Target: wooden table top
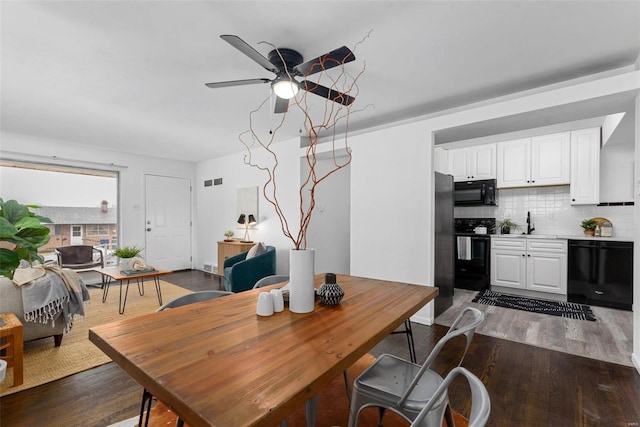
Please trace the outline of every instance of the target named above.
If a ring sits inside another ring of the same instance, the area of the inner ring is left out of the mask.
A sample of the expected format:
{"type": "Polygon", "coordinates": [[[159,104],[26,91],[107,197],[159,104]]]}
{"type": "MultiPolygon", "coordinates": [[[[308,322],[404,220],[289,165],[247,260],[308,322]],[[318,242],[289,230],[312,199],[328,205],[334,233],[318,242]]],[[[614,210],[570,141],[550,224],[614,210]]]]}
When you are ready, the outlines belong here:
{"type": "Polygon", "coordinates": [[[103,275],[108,276],[117,281],[128,280],[136,278],[140,278],[153,277],[170,274],[173,272],[170,270],[157,270],[149,272],[145,272],[137,274],[122,274],[119,267],[106,267],[104,268],[98,268],[93,270],[103,275]]]}
{"type": "MultiPolygon", "coordinates": [[[[89,339],[156,397],[166,404],[191,426],[275,426],[291,412],[302,405],[335,377],[366,353],[419,309],[438,295],[438,288],[339,275],[336,280],[346,292],[341,304],[335,307],[325,307],[316,302],[315,311],[305,314],[292,313],[288,309],[269,317],[256,316],[257,293],[280,285],[257,289],[91,328],[89,332],[89,339]]],[[[316,275],[316,285],[322,284],[323,275],[316,275]]]]}

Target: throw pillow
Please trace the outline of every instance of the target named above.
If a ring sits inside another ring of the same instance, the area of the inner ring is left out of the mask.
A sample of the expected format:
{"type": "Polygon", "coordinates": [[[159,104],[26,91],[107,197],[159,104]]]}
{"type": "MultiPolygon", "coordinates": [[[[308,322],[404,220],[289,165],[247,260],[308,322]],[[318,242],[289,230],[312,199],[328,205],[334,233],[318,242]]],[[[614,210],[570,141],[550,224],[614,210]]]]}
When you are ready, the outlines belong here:
{"type": "Polygon", "coordinates": [[[266,252],[267,249],[265,244],[262,242],[260,242],[255,245],[249,250],[245,259],[249,259],[259,255],[266,252]]]}

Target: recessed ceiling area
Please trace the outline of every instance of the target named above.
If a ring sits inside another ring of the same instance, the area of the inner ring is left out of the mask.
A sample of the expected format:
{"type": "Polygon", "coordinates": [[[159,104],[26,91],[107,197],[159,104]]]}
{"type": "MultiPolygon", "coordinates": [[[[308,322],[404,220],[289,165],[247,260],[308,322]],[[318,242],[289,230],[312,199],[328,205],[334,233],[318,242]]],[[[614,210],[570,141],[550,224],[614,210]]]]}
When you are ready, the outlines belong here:
{"type": "Polygon", "coordinates": [[[629,91],[622,93],[596,98],[584,101],[566,104],[560,106],[473,123],[441,130],[434,132],[434,145],[450,144],[452,146],[462,146],[476,144],[486,141],[496,142],[520,137],[541,135],[549,132],[549,128],[555,126],[554,132],[592,126],[602,126],[607,115],[635,111],[634,104],[638,91],[629,91]]]}

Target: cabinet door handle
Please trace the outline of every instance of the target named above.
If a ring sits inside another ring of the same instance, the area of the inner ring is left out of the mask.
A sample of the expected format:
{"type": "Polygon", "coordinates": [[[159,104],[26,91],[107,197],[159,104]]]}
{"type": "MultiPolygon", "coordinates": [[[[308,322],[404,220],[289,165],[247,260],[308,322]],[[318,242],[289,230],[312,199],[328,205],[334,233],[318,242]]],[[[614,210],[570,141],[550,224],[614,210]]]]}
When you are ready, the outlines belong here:
{"type": "Polygon", "coordinates": [[[522,257],[525,257],[525,254],[522,254],[522,257]]]}
{"type": "Polygon", "coordinates": [[[595,290],[595,293],[598,295],[602,295],[605,293],[602,291],[595,290]]]}

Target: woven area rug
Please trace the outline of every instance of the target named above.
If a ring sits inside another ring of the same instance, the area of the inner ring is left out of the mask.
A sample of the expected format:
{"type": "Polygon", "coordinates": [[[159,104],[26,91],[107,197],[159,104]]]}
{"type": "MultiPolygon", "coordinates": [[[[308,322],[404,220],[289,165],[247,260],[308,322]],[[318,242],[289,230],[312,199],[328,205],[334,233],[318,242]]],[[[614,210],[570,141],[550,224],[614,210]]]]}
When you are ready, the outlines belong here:
{"type": "MultiPolygon", "coordinates": [[[[24,348],[24,383],[19,386],[13,387],[13,369],[9,368],[5,379],[0,385],[0,396],[11,394],[43,384],[108,363],[112,360],[87,339],[89,328],[111,322],[134,317],[153,312],[159,307],[157,296],[152,282],[145,282],[145,296],[140,296],[135,284],[130,285],[125,311],[123,315],[118,314],[118,305],[119,287],[116,283],[111,285],[107,301],[102,304],[102,289],[89,288],[91,299],[89,303],[85,305],[85,319],[78,319],[69,333],[65,334],[60,347],[54,347],[53,338],[48,338],[26,342],[24,348]]],[[[176,297],[191,291],[161,280],[161,287],[163,302],[167,302],[176,297]]]]}
{"type": "Polygon", "coordinates": [[[574,303],[544,300],[528,298],[504,294],[488,290],[481,290],[472,302],[476,303],[514,309],[575,319],[595,321],[596,319],[590,306],[574,303]]]}

